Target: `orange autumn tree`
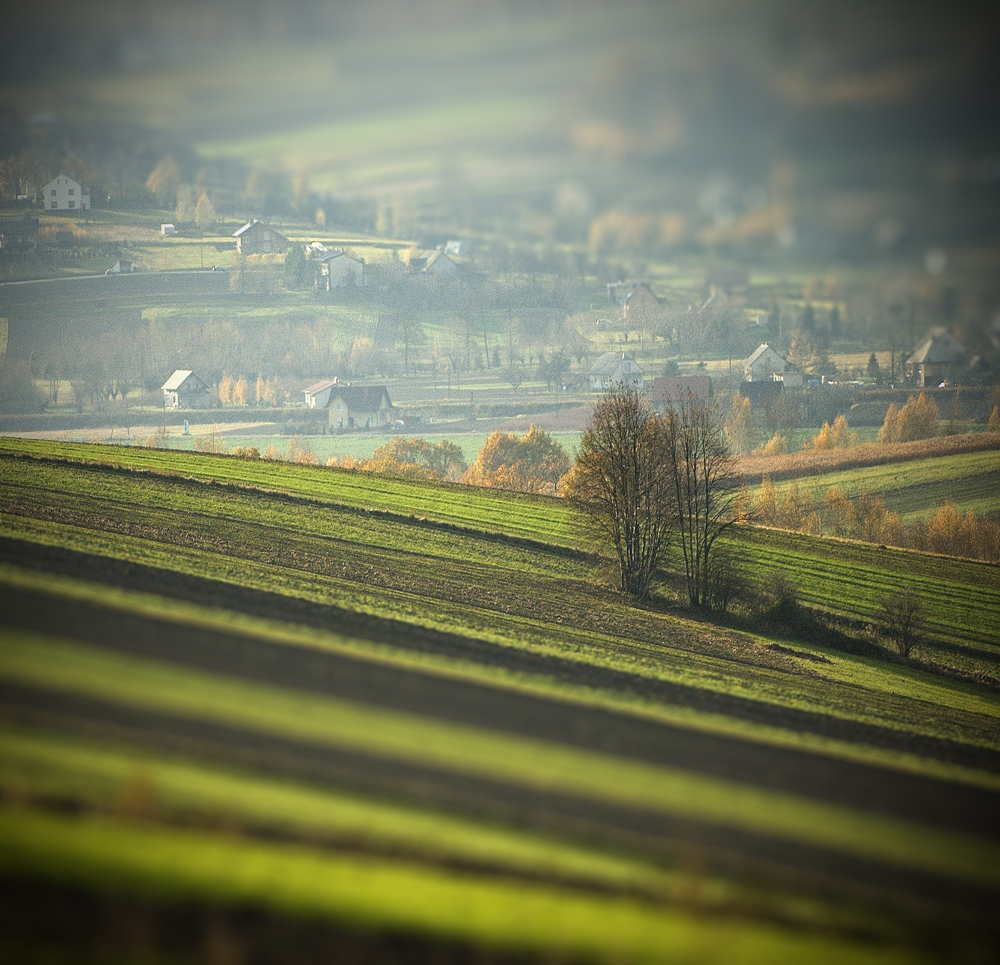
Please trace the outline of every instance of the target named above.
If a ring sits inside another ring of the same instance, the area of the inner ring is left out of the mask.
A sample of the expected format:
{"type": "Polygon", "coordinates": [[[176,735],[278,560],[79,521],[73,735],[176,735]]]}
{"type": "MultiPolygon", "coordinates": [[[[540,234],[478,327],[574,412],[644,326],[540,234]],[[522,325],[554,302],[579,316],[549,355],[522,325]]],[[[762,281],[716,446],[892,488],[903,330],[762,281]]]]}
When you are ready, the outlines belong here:
{"type": "Polygon", "coordinates": [[[476,461],[466,472],[463,481],[468,484],[523,492],[555,494],[560,478],[570,469],[570,460],[564,448],[548,433],[532,425],[524,435],[495,431],[487,439],[477,455],[476,461]]]}

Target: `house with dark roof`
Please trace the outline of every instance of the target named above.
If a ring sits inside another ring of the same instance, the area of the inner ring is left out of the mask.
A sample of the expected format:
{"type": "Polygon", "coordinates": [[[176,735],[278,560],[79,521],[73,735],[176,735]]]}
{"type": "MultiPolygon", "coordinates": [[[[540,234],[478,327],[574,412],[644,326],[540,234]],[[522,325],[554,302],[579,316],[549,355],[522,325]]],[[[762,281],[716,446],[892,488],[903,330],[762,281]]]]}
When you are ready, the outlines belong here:
{"type": "Polygon", "coordinates": [[[18,252],[36,251],[38,236],[38,218],[28,216],[0,217],[0,252],[9,254],[18,252]]]}
{"type": "Polygon", "coordinates": [[[211,402],[210,387],[191,370],[176,370],[162,386],[164,406],[172,408],[189,409],[210,407],[211,402]]]}
{"type": "Polygon", "coordinates": [[[643,371],[632,357],[623,352],[614,351],[606,353],[599,357],[590,370],[589,375],[591,391],[606,392],[621,388],[633,388],[641,391],[643,387],[643,371]]]}
{"type": "Polygon", "coordinates": [[[329,425],[336,429],[368,429],[381,428],[391,424],[393,406],[385,385],[358,386],[347,383],[337,383],[331,391],[329,399],[329,425]]]}
{"type": "Polygon", "coordinates": [[[287,251],[290,244],[287,238],[273,228],[254,218],[235,232],[233,236],[236,240],[237,250],[244,255],[283,253],[287,251]]]}
{"type": "Polygon", "coordinates": [[[459,265],[449,253],[439,247],[438,249],[427,249],[412,253],[408,261],[410,268],[423,274],[439,278],[453,277],[459,274],[460,269],[459,265]]]}
{"type": "Polygon", "coordinates": [[[922,388],[936,386],[943,382],[959,382],[964,374],[966,353],[964,348],[944,327],[933,328],[906,359],[904,367],[906,378],[922,388]]]}

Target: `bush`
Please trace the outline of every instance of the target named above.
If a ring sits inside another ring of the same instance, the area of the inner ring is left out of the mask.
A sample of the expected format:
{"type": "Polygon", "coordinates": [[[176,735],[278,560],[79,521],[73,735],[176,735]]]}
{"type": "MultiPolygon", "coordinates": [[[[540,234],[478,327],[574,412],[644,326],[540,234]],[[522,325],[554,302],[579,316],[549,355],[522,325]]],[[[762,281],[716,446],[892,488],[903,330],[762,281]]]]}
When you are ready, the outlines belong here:
{"type": "Polygon", "coordinates": [[[894,645],[900,656],[906,659],[922,644],[924,637],[924,621],[920,599],[911,589],[891,595],[885,595],[880,599],[879,610],[882,635],[894,645]]]}

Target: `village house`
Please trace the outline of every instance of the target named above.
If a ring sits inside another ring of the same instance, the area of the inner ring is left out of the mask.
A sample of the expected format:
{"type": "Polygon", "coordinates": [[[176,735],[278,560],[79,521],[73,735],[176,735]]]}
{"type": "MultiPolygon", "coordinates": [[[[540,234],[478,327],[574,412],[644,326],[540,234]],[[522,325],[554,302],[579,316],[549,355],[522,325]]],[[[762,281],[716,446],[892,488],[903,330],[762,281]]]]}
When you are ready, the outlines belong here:
{"type": "Polygon", "coordinates": [[[643,371],[632,357],[623,352],[609,352],[602,355],[591,368],[589,374],[591,391],[605,392],[620,388],[632,388],[641,391],[643,387],[643,371]]]}
{"type": "Polygon", "coordinates": [[[743,379],[747,382],[775,381],[775,374],[784,373],[788,367],[784,359],[766,343],[759,346],[743,363],[743,379]]]}
{"type": "Polygon", "coordinates": [[[921,387],[936,387],[942,382],[959,382],[965,374],[965,349],[946,329],[938,327],[932,330],[906,359],[904,368],[907,379],[921,387]]]}
{"type": "Polygon", "coordinates": [[[410,268],[423,274],[439,278],[445,278],[457,276],[460,271],[459,264],[442,248],[426,249],[411,253],[408,262],[410,268]]]}
{"type": "Polygon", "coordinates": [[[255,218],[234,232],[233,236],[236,240],[237,251],[246,256],[261,254],[285,253],[288,249],[290,243],[285,236],[255,218]]]}
{"type": "Polygon", "coordinates": [[[46,210],[90,210],[90,196],[89,191],[85,190],[78,181],[67,175],[61,173],[57,177],[47,183],[43,189],[43,203],[46,210]]]}
{"type": "Polygon", "coordinates": [[[393,407],[385,385],[357,386],[346,383],[337,383],[329,395],[329,425],[336,429],[366,429],[381,428],[391,424],[393,407]]]}
{"type": "Polygon", "coordinates": [[[651,403],[656,413],[663,414],[675,404],[691,401],[709,401],[712,396],[711,378],[707,375],[695,375],[693,376],[658,376],[653,379],[651,394],[651,403]]]}
{"type": "Polygon", "coordinates": [[[172,408],[188,409],[207,408],[211,403],[211,397],[208,385],[191,370],[176,370],[162,386],[164,406],[172,408]]]}
{"type": "Polygon", "coordinates": [[[26,216],[0,218],[0,252],[8,254],[27,252],[36,250],[38,237],[38,218],[26,216]]]}
{"type": "Polygon", "coordinates": [[[313,255],[311,261],[314,267],[314,284],[316,289],[328,291],[352,285],[362,288],[366,283],[364,260],[351,257],[343,250],[322,251],[313,255]]]}
{"type": "Polygon", "coordinates": [[[338,379],[335,378],[331,380],[325,380],[317,382],[307,387],[303,390],[305,398],[305,405],[309,408],[325,408],[329,405],[331,392],[338,384],[338,379]]]}

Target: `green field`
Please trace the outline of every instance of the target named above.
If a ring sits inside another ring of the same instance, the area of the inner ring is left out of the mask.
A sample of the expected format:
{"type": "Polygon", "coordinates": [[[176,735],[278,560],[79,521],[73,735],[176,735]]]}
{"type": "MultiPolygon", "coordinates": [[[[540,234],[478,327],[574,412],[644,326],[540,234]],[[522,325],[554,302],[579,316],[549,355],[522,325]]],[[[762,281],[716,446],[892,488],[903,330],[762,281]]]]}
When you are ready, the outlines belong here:
{"type": "MultiPolygon", "coordinates": [[[[802,493],[808,493],[814,500],[822,501],[830,489],[836,487],[852,500],[863,493],[879,495],[889,510],[897,513],[904,522],[928,517],[947,503],[952,503],[959,511],[994,516],[1000,515],[1000,455],[996,450],[913,460],[899,463],[805,476],[793,481],[802,493]]],[[[787,489],[792,482],[776,483],[779,492],[787,489]]]]}
{"type": "Polygon", "coordinates": [[[0,864],[5,878],[47,896],[66,889],[110,909],[141,907],[154,932],[176,906],[223,928],[238,908],[253,908],[275,929],[315,929],[376,951],[395,936],[434,950],[489,949],[547,959],[634,961],[948,960],[990,947],[1000,852],[994,817],[1000,786],[1000,701],[996,688],[1000,583],[995,566],[742,527],[730,538],[750,580],[777,569],[793,578],[817,628],[815,639],[732,622],[706,622],[677,604],[668,585],[650,607],[635,608],[611,592],[566,503],[446,484],[433,486],[320,468],[156,450],[3,439],[0,443],[0,789],[0,864]],[[931,638],[921,665],[850,645],[885,589],[915,587],[926,600],[931,638]]]}

